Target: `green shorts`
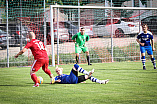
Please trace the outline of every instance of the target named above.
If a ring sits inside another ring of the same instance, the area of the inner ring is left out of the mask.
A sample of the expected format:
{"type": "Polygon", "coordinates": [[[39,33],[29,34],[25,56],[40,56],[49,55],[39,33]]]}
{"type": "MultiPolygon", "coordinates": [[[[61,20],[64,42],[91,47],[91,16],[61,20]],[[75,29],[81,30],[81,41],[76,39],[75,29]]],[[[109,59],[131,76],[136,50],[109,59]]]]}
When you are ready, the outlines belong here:
{"type": "Polygon", "coordinates": [[[89,48],[82,46],[78,46],[80,47],[75,46],[75,53],[81,53],[82,50],[84,53],[89,50],[87,49],[89,48]]]}

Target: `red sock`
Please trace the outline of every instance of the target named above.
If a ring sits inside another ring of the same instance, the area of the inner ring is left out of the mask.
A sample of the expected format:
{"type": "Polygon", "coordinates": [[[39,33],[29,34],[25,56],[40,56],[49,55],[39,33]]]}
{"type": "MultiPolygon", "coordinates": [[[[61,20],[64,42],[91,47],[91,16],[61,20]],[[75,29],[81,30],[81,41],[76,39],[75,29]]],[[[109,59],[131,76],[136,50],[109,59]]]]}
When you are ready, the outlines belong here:
{"type": "Polygon", "coordinates": [[[51,72],[48,68],[46,71],[43,71],[50,76],[51,79],[51,72]]]}
{"type": "Polygon", "coordinates": [[[31,73],[31,79],[36,83],[34,84],[38,83],[36,74],[34,72],[32,75],[31,73]]]}

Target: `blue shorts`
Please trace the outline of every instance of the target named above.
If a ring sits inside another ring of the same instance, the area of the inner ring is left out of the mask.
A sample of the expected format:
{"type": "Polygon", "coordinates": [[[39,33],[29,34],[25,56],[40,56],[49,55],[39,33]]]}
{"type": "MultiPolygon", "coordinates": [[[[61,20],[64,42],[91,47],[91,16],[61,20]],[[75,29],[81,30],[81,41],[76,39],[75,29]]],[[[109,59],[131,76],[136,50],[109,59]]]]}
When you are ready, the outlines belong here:
{"type": "Polygon", "coordinates": [[[153,55],[152,47],[150,46],[140,46],[140,49],[141,53],[145,53],[147,51],[148,56],[149,55],[153,55]]]}
{"type": "Polygon", "coordinates": [[[78,81],[78,77],[72,72],[74,71],[71,71],[69,77],[69,83],[72,84],[76,84],[78,81]]]}

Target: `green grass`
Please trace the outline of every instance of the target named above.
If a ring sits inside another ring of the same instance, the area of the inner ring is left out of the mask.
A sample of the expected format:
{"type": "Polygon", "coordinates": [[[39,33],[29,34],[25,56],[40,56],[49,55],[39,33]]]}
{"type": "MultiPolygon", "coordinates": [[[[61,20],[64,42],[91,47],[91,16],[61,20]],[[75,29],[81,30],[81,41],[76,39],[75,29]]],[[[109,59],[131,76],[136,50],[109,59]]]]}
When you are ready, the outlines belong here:
{"type": "MultiPolygon", "coordinates": [[[[142,70],[142,66],[141,62],[122,62],[116,63],[118,62],[112,63],[96,63],[89,67],[87,64],[81,64],[79,65],[88,71],[95,67],[95,72],[93,76],[99,79],[110,79],[109,83],[105,85],[94,83],[89,80],[86,81],[86,83],[74,84],[55,84],[51,85],[49,84],[50,80],[48,76],[41,69],[37,72],[37,76],[42,76],[45,82],[37,88],[33,88],[33,82],[30,77],[29,72],[31,67],[22,67],[0,68],[0,104],[157,104],[157,70],[154,70],[151,62],[147,60],[146,65],[147,70],[142,70]]],[[[73,65],[58,65],[64,68],[64,73],[69,74],[73,65]]],[[[54,67],[49,67],[49,68],[55,76],[56,74],[54,70],[54,67]]]]}

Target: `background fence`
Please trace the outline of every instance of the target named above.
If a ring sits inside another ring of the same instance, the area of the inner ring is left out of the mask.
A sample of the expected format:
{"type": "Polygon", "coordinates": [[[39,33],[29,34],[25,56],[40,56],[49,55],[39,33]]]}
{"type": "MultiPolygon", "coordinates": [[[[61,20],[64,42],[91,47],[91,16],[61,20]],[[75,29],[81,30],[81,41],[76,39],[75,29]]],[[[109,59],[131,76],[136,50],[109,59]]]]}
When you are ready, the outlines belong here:
{"type": "MultiPolygon", "coordinates": [[[[54,26],[54,39],[55,41],[54,48],[56,64],[70,64],[75,63],[75,55],[74,44],[71,39],[74,34],[78,32],[80,27],[85,26],[86,32],[90,37],[90,41],[86,44],[89,49],[91,59],[91,63],[109,62],[132,61],[140,61],[140,53],[139,46],[136,41],[136,35],[140,32],[141,28],[141,23],[147,23],[150,31],[154,34],[155,44],[156,48],[156,37],[157,31],[156,27],[157,17],[157,10],[132,10],[118,9],[114,10],[108,9],[86,9],[54,8],[53,18],[54,26]]],[[[76,5],[87,6],[124,7],[156,7],[156,1],[147,1],[133,0],[119,1],[119,2],[103,0],[98,2],[93,0],[70,2],[63,0],[59,2],[49,0],[45,1],[41,1],[19,0],[14,0],[8,1],[8,9],[7,6],[7,2],[2,0],[1,5],[0,20],[1,18],[0,29],[4,31],[0,37],[4,44],[0,44],[1,47],[0,52],[0,67],[7,67],[9,62],[9,66],[23,66],[32,65],[33,57],[29,49],[24,55],[23,55],[16,59],[15,60],[13,56],[18,53],[27,42],[28,40],[28,32],[31,31],[35,32],[37,39],[43,41],[47,46],[50,59],[50,64],[52,64],[52,59],[50,27],[50,5],[54,4],[65,5],[76,5]],[[5,32],[7,32],[7,18],[8,20],[8,33],[10,34],[9,39],[9,47],[7,47],[5,32]],[[7,16],[7,9],[8,11],[8,19],[7,16]]],[[[80,54],[81,63],[86,63],[86,55],[83,53],[80,54]]],[[[154,53],[155,58],[157,58],[156,51],[154,53]]]]}

